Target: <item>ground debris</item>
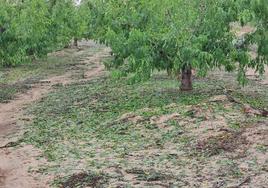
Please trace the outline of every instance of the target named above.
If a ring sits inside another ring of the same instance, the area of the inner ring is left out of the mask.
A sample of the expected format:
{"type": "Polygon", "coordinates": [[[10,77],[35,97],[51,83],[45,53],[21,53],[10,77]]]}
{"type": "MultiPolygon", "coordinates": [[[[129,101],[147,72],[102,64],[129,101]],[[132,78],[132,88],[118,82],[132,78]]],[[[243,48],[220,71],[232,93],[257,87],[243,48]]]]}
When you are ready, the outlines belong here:
{"type": "Polygon", "coordinates": [[[167,122],[171,120],[175,120],[179,118],[180,116],[180,114],[178,113],[171,113],[173,114],[169,114],[163,115],[159,117],[154,117],[156,116],[151,117],[150,122],[151,124],[162,125],[163,125],[167,122]]]}
{"type": "Polygon", "coordinates": [[[71,175],[71,176],[64,180],[60,180],[60,188],[78,188],[76,187],[82,188],[90,186],[90,187],[95,188],[99,188],[104,187],[108,180],[106,175],[104,174],[98,174],[91,172],[79,172],[81,173],[71,175]]]}
{"type": "Polygon", "coordinates": [[[218,181],[214,183],[212,187],[213,188],[220,188],[226,185],[226,182],[224,181],[218,181]]]}
{"type": "Polygon", "coordinates": [[[247,176],[247,177],[243,179],[240,183],[236,185],[228,186],[228,188],[239,188],[245,184],[250,182],[251,181],[251,177],[249,176],[247,176]]]}
{"type": "Polygon", "coordinates": [[[225,95],[218,95],[211,97],[209,100],[209,102],[221,102],[228,101],[228,97],[225,95]]]}
{"type": "Polygon", "coordinates": [[[228,152],[232,152],[239,148],[239,147],[244,146],[248,144],[248,142],[245,136],[243,136],[241,132],[225,132],[221,134],[216,136],[212,136],[207,139],[199,141],[196,146],[196,149],[209,155],[210,156],[217,155],[222,151],[228,152]]]}
{"type": "Polygon", "coordinates": [[[247,104],[244,104],[243,107],[243,112],[249,115],[255,115],[259,116],[268,117],[268,111],[263,109],[256,109],[247,104]]]}
{"type": "Polygon", "coordinates": [[[134,168],[135,169],[129,169],[125,171],[129,174],[133,174],[137,175],[136,179],[140,181],[148,181],[146,182],[161,181],[170,180],[174,178],[171,174],[168,174],[161,172],[156,171],[152,169],[153,170],[146,170],[134,168]]]}
{"type": "Polygon", "coordinates": [[[141,116],[137,115],[133,113],[125,113],[127,114],[123,114],[118,120],[118,122],[131,122],[136,124],[137,123],[144,121],[144,118],[141,116]]]}
{"type": "Polygon", "coordinates": [[[230,91],[227,91],[225,88],[225,94],[227,98],[229,101],[230,102],[237,104],[243,107],[242,108],[242,109],[245,114],[250,115],[260,116],[264,117],[268,117],[268,111],[265,109],[259,109],[255,108],[248,104],[244,104],[244,103],[237,99],[232,96],[230,91]]]}
{"type": "Polygon", "coordinates": [[[24,140],[22,139],[20,139],[14,142],[10,142],[4,145],[5,146],[0,146],[0,149],[8,148],[15,147],[21,144],[24,140]]]}

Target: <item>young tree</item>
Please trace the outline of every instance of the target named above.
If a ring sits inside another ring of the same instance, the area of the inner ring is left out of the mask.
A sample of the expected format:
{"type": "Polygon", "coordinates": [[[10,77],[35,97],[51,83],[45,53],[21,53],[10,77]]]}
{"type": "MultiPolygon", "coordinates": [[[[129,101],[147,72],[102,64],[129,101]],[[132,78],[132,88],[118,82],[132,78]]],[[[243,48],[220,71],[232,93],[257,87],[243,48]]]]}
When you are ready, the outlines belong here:
{"type": "Polygon", "coordinates": [[[90,22],[91,18],[87,16],[91,15],[89,14],[88,13],[89,9],[86,8],[86,6],[83,6],[79,4],[75,7],[73,20],[74,18],[73,25],[73,34],[72,34],[74,38],[74,46],[78,47],[78,40],[83,39],[81,38],[86,38],[86,37],[88,30],[88,25],[86,25],[90,22]]]}
{"type": "Polygon", "coordinates": [[[50,9],[51,15],[50,14],[51,23],[50,32],[49,34],[52,40],[53,44],[52,46],[57,46],[60,48],[64,47],[69,44],[73,36],[75,24],[75,9],[74,2],[71,0],[61,0],[53,1],[53,0],[49,3],[51,3],[50,9]]]}

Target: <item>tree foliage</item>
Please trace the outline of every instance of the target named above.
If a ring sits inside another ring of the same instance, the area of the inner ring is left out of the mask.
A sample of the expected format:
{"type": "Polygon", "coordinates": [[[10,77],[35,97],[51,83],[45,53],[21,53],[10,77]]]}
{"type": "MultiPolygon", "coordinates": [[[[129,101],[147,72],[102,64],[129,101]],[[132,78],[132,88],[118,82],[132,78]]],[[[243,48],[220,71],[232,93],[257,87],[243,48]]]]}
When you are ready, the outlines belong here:
{"type": "Polygon", "coordinates": [[[1,5],[0,8],[0,65],[5,66],[12,66],[30,61],[30,59],[42,56],[56,49],[66,46],[73,37],[80,37],[81,33],[84,28],[81,23],[81,19],[82,15],[80,15],[77,7],[75,7],[72,0],[51,0],[47,1],[43,0],[32,0],[16,1],[0,0],[1,5]]]}
{"type": "Polygon", "coordinates": [[[159,1],[149,0],[139,0],[135,1],[127,0],[113,0],[109,1],[97,0],[86,1],[89,5],[92,19],[90,24],[95,32],[92,36],[97,40],[102,42],[111,47],[115,58],[110,66],[122,69],[122,73],[132,73],[134,82],[149,78],[154,70],[166,70],[175,74],[187,72],[191,69],[195,69],[201,75],[206,75],[207,71],[217,68],[223,68],[227,71],[237,71],[240,82],[244,83],[246,69],[250,67],[254,68],[262,73],[264,69],[264,64],[267,63],[267,51],[265,51],[267,43],[267,27],[263,26],[267,23],[267,3],[263,0],[256,0],[252,1],[244,0],[202,0],[198,1],[192,0],[187,1],[181,0],[163,0],[159,1]],[[257,31],[246,36],[247,39],[243,47],[237,48],[235,43],[236,39],[236,35],[232,31],[231,23],[239,21],[243,24],[250,22],[256,24],[257,31]],[[249,54],[249,45],[258,43],[258,58],[253,60],[249,54]]]}
{"type": "Polygon", "coordinates": [[[20,63],[26,60],[27,54],[32,55],[40,53],[40,45],[41,40],[44,36],[44,33],[47,32],[47,27],[48,21],[44,15],[47,13],[43,10],[45,5],[42,1],[27,2],[23,4],[21,3],[10,3],[7,1],[1,1],[0,20],[1,33],[0,38],[0,56],[1,64],[11,65],[15,65],[20,63]]]}

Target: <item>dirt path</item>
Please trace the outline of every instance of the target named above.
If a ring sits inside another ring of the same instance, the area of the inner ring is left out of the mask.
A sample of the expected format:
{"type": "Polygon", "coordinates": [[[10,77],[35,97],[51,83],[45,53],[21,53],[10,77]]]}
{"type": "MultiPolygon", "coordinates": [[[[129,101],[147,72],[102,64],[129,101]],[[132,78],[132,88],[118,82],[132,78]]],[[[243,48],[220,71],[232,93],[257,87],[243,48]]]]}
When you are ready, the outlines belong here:
{"type": "Polygon", "coordinates": [[[247,73],[246,74],[249,79],[254,80],[258,80],[261,84],[266,85],[268,85],[268,66],[265,66],[265,71],[264,75],[262,75],[261,79],[258,73],[257,73],[252,69],[248,69],[247,73]]]}
{"type": "Polygon", "coordinates": [[[83,79],[77,80],[71,77],[76,73],[72,70],[68,71],[64,75],[51,77],[45,80],[41,80],[38,84],[34,84],[30,90],[23,94],[19,94],[16,98],[8,103],[2,104],[0,102],[0,149],[0,173],[0,188],[38,188],[49,187],[48,183],[53,177],[44,176],[40,178],[40,174],[33,172],[29,173],[29,168],[35,168],[47,162],[43,159],[36,160],[38,156],[41,156],[41,152],[34,148],[33,146],[27,145],[17,148],[5,148],[6,144],[17,141],[24,132],[23,125],[23,121],[30,121],[30,118],[24,116],[24,109],[30,104],[36,102],[53,90],[53,86],[60,84],[64,85],[76,82],[85,81],[89,80],[103,73],[105,67],[100,64],[102,59],[109,56],[109,49],[105,48],[101,48],[101,50],[93,55],[82,59],[83,63],[89,68],[84,73],[83,79]]]}

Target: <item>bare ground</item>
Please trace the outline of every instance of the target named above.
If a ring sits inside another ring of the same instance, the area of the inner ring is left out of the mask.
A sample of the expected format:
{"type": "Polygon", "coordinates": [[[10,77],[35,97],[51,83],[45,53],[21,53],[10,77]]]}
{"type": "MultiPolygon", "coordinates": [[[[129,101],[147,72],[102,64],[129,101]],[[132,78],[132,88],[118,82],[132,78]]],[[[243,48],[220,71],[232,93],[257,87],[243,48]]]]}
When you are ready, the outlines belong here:
{"type": "MultiPolygon", "coordinates": [[[[53,90],[53,86],[61,84],[64,85],[76,82],[86,81],[103,74],[104,66],[100,63],[104,58],[109,56],[109,48],[102,47],[100,51],[92,55],[84,57],[82,60],[84,74],[82,79],[74,79],[76,72],[71,69],[62,75],[50,77],[45,80],[42,80],[31,86],[31,89],[22,94],[18,94],[15,99],[8,102],[0,104],[0,177],[0,188],[37,188],[49,187],[48,182],[53,178],[45,175],[37,178],[36,173],[29,172],[29,167],[34,168],[46,163],[44,159],[42,159],[42,152],[30,145],[25,145],[22,147],[16,148],[8,147],[11,145],[19,141],[19,139],[24,132],[23,122],[31,121],[31,117],[25,117],[23,113],[24,109],[28,105],[36,102],[53,90]]],[[[83,49],[76,52],[83,54],[83,49]]],[[[62,52],[58,52],[56,55],[60,56],[62,52]]]]}

